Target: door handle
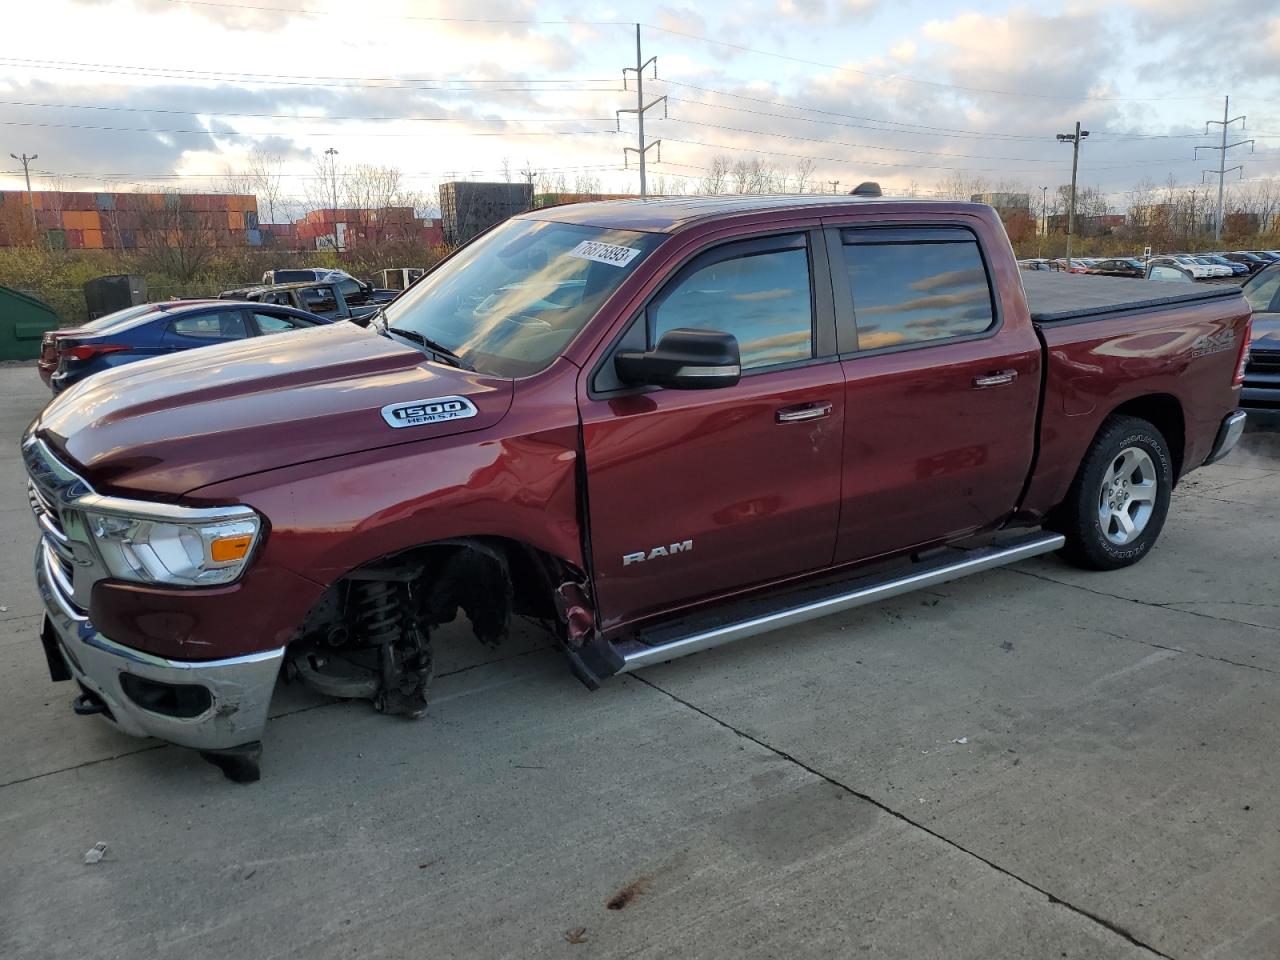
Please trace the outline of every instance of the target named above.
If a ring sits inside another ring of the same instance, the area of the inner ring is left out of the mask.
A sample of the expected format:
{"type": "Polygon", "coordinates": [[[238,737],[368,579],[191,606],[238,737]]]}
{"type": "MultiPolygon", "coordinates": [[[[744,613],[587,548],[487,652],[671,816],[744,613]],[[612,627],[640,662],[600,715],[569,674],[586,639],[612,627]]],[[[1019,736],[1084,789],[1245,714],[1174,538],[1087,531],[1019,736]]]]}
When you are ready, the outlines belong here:
{"type": "Polygon", "coordinates": [[[833,407],[832,402],[819,402],[800,406],[781,409],[776,412],[776,422],[781,423],[803,422],[824,418],[831,414],[833,407]]]}
{"type": "Polygon", "coordinates": [[[979,389],[1012,383],[1017,378],[1017,371],[1010,369],[998,371],[987,375],[972,378],[973,387],[979,389]]]}

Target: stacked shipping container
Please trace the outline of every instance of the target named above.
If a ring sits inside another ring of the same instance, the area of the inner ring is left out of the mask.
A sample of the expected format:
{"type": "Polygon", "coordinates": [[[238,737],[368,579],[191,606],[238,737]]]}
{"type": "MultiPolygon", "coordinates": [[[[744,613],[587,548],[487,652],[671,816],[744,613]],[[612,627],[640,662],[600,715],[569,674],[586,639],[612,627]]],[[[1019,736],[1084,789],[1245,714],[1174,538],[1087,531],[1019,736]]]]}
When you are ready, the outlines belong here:
{"type": "MultiPolygon", "coordinates": [[[[132,249],[145,245],[147,237],[181,230],[201,232],[212,245],[230,247],[260,244],[256,197],[248,195],[204,194],[118,193],[35,191],[32,195],[37,230],[53,249],[132,249]]],[[[0,247],[31,240],[30,211],[25,191],[0,191],[0,247]]]]}

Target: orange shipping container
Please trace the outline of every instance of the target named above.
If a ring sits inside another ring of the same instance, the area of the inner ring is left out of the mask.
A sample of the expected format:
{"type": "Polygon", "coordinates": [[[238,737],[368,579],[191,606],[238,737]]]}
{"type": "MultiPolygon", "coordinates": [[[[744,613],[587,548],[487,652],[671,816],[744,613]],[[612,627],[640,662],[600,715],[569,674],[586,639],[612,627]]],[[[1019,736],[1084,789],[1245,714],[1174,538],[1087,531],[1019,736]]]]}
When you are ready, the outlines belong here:
{"type": "Polygon", "coordinates": [[[103,237],[101,229],[85,229],[83,232],[83,241],[85,249],[100,249],[103,245],[103,237]]]}
{"type": "Polygon", "coordinates": [[[82,229],[100,231],[101,229],[101,223],[98,211],[93,210],[81,213],[82,220],[82,229]]]}
{"type": "Polygon", "coordinates": [[[243,215],[240,211],[232,211],[227,214],[228,229],[233,230],[244,230],[243,215]]]}

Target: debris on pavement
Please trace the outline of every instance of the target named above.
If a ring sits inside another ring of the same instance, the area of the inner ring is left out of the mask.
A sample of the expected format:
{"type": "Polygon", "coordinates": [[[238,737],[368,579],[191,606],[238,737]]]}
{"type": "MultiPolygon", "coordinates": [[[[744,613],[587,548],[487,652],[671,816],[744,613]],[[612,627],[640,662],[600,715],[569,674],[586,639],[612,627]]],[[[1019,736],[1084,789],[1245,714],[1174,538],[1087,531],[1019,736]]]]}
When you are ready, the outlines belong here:
{"type": "Polygon", "coordinates": [[[969,741],[967,736],[963,736],[950,741],[954,744],[966,745],[969,741]]]}
{"type": "Polygon", "coordinates": [[[582,944],[587,942],[586,931],[586,927],[580,927],[565,932],[563,936],[566,942],[570,944],[582,944]]]}
{"type": "Polygon", "coordinates": [[[606,906],[608,910],[622,910],[647,889],[650,880],[646,877],[641,877],[626,885],[607,901],[606,906]]]}
{"type": "Polygon", "coordinates": [[[84,854],[84,864],[95,864],[99,862],[104,858],[107,847],[106,842],[99,841],[84,854]]]}

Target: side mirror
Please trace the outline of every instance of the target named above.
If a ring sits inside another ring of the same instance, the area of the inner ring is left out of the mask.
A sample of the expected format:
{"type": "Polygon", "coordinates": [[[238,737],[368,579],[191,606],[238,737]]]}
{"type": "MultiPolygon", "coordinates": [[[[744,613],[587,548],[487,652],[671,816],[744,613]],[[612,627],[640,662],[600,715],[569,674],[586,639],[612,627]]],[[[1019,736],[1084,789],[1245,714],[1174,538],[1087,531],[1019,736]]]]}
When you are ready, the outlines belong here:
{"type": "Polygon", "coordinates": [[[716,331],[681,328],[666,332],[653,350],[642,352],[620,352],[615,357],[614,364],[618,377],[626,384],[659,386],[675,389],[705,389],[732,386],[739,382],[741,375],[740,353],[737,341],[733,335],[716,331]]]}

